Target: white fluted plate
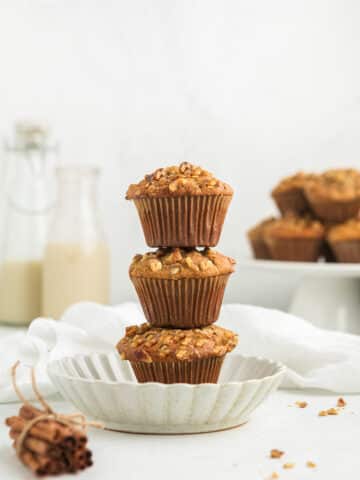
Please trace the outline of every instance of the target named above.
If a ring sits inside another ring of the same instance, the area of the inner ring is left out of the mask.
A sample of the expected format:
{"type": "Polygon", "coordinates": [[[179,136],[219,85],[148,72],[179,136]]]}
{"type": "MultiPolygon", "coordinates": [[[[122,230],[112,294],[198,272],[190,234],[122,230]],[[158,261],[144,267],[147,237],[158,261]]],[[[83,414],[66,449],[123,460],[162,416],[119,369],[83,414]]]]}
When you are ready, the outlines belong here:
{"type": "Polygon", "coordinates": [[[121,360],[117,353],[103,354],[80,355],[53,361],[48,366],[48,373],[52,381],[64,397],[72,403],[90,419],[101,421],[107,428],[126,432],[164,434],[198,433],[222,430],[238,426],[248,421],[250,415],[280,384],[285,372],[285,366],[259,357],[245,357],[237,354],[227,355],[217,384],[202,384],[194,385],[178,383],[169,385],[151,382],[141,384],[136,381],[129,362],[121,360]]]}

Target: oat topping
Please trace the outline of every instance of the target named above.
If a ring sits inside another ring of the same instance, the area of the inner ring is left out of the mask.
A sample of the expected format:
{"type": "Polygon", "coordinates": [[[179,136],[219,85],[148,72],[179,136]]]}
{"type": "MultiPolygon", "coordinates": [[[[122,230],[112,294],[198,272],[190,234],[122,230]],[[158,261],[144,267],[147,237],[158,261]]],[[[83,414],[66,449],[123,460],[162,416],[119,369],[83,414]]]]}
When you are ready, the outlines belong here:
{"type": "Polygon", "coordinates": [[[129,269],[130,276],[137,277],[165,278],[170,279],[190,278],[199,277],[207,277],[232,273],[234,270],[235,260],[209,248],[201,249],[187,248],[161,248],[155,251],[147,253],[143,255],[135,255],[129,269]]]}
{"type": "Polygon", "coordinates": [[[127,199],[132,199],[150,197],[192,195],[215,195],[219,194],[226,195],[233,195],[233,190],[229,185],[217,179],[209,172],[199,167],[187,162],[183,162],[179,165],[159,168],[151,174],[146,175],[144,179],[137,184],[133,184],[129,186],[126,196],[127,199]]]}
{"type": "Polygon", "coordinates": [[[234,349],[237,344],[238,339],[236,334],[229,330],[213,325],[205,327],[186,330],[178,329],[171,329],[151,327],[149,324],[145,323],[139,326],[132,326],[127,328],[125,336],[120,341],[116,347],[123,359],[133,361],[141,361],[149,363],[157,361],[193,360],[193,359],[213,357],[220,357],[234,349]]]}
{"type": "Polygon", "coordinates": [[[272,449],[270,452],[270,458],[281,458],[284,454],[285,452],[278,449],[272,449]]]}
{"type": "Polygon", "coordinates": [[[295,402],[296,406],[298,406],[300,408],[306,408],[308,405],[309,404],[305,401],[297,401],[295,402]]]}

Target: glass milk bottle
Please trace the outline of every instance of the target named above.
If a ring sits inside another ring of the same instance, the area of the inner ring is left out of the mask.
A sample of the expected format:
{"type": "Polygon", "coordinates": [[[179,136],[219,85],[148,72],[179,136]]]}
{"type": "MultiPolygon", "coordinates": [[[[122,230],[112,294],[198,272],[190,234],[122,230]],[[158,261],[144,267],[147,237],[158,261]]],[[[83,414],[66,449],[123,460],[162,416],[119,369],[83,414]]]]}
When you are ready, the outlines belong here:
{"type": "Polygon", "coordinates": [[[66,309],[74,303],[82,301],[92,301],[105,304],[109,302],[109,283],[110,279],[109,252],[101,226],[97,209],[96,190],[99,170],[91,167],[69,167],[57,168],[58,191],[58,197],[45,251],[43,273],[43,289],[42,312],[43,316],[59,319],[66,309]]]}
{"type": "Polygon", "coordinates": [[[18,124],[15,131],[15,140],[6,146],[6,182],[4,182],[3,200],[1,208],[0,271],[0,322],[16,325],[24,325],[28,324],[41,313],[41,292],[42,262],[47,233],[48,221],[54,202],[53,162],[57,147],[48,145],[46,130],[35,124],[18,124]]]}

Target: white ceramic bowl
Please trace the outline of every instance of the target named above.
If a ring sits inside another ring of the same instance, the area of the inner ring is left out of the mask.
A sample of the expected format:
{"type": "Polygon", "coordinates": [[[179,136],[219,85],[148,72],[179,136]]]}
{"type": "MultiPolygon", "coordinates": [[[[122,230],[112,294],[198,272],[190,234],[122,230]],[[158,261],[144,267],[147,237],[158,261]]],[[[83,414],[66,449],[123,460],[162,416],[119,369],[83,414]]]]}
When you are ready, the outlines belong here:
{"type": "Polygon", "coordinates": [[[267,396],[279,386],[285,372],[285,367],[278,363],[255,357],[246,357],[236,354],[226,356],[218,384],[203,384],[195,385],[185,384],[137,383],[128,361],[122,361],[117,353],[80,355],[51,362],[48,367],[49,376],[62,395],[89,418],[102,421],[106,428],[122,431],[141,433],[196,433],[220,430],[234,427],[245,423],[251,414],[267,396]]]}

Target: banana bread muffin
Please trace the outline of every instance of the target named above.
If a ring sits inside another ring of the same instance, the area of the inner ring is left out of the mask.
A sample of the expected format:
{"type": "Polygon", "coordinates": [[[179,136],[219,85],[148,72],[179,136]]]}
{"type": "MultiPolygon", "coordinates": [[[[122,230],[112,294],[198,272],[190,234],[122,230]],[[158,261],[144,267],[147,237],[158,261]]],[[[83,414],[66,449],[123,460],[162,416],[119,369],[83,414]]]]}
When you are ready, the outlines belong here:
{"type": "Polygon", "coordinates": [[[264,239],[273,260],[296,261],[317,261],[321,254],[325,234],[323,225],[319,221],[314,220],[309,217],[305,217],[287,216],[272,223],[264,229],[264,239]]]}
{"type": "Polygon", "coordinates": [[[352,169],[333,169],[315,177],[305,185],[305,195],[315,215],[324,221],[343,222],[358,215],[360,208],[360,171],[352,169]]]}
{"type": "Polygon", "coordinates": [[[138,295],[146,317],[149,323],[154,326],[159,326],[185,328],[192,328],[209,325],[217,320],[227,282],[230,275],[234,270],[235,260],[209,248],[202,249],[184,248],[161,248],[153,252],[135,256],[130,266],[129,273],[138,295]]]}
{"type": "Polygon", "coordinates": [[[224,357],[227,353],[234,349],[237,344],[237,335],[231,331],[213,325],[206,327],[188,330],[155,328],[146,323],[139,326],[127,327],[125,336],[117,343],[117,349],[122,359],[130,361],[138,382],[185,383],[197,384],[202,383],[216,383],[224,357]]]}
{"type": "Polygon", "coordinates": [[[253,253],[253,254],[256,259],[263,259],[267,260],[271,258],[270,252],[264,240],[264,232],[265,228],[271,224],[276,220],[275,217],[269,217],[253,227],[249,230],[247,234],[253,253]]]}
{"type": "Polygon", "coordinates": [[[233,191],[229,185],[217,179],[208,171],[184,161],[178,166],[172,166],[158,169],[138,183],[130,185],[126,195],[126,199],[133,200],[138,211],[147,244],[152,247],[181,246],[179,247],[215,246],[218,242],[228,207],[232,199],[233,191]]]}
{"type": "Polygon", "coordinates": [[[360,219],[351,219],[342,224],[331,227],[327,235],[327,239],[338,262],[351,263],[360,263],[360,219]]]}
{"type": "Polygon", "coordinates": [[[283,215],[290,213],[301,215],[310,211],[310,207],[304,193],[304,185],[310,180],[314,178],[314,175],[301,172],[299,172],[294,175],[289,176],[280,181],[278,185],[272,190],[271,194],[281,213],[283,215]]]}

